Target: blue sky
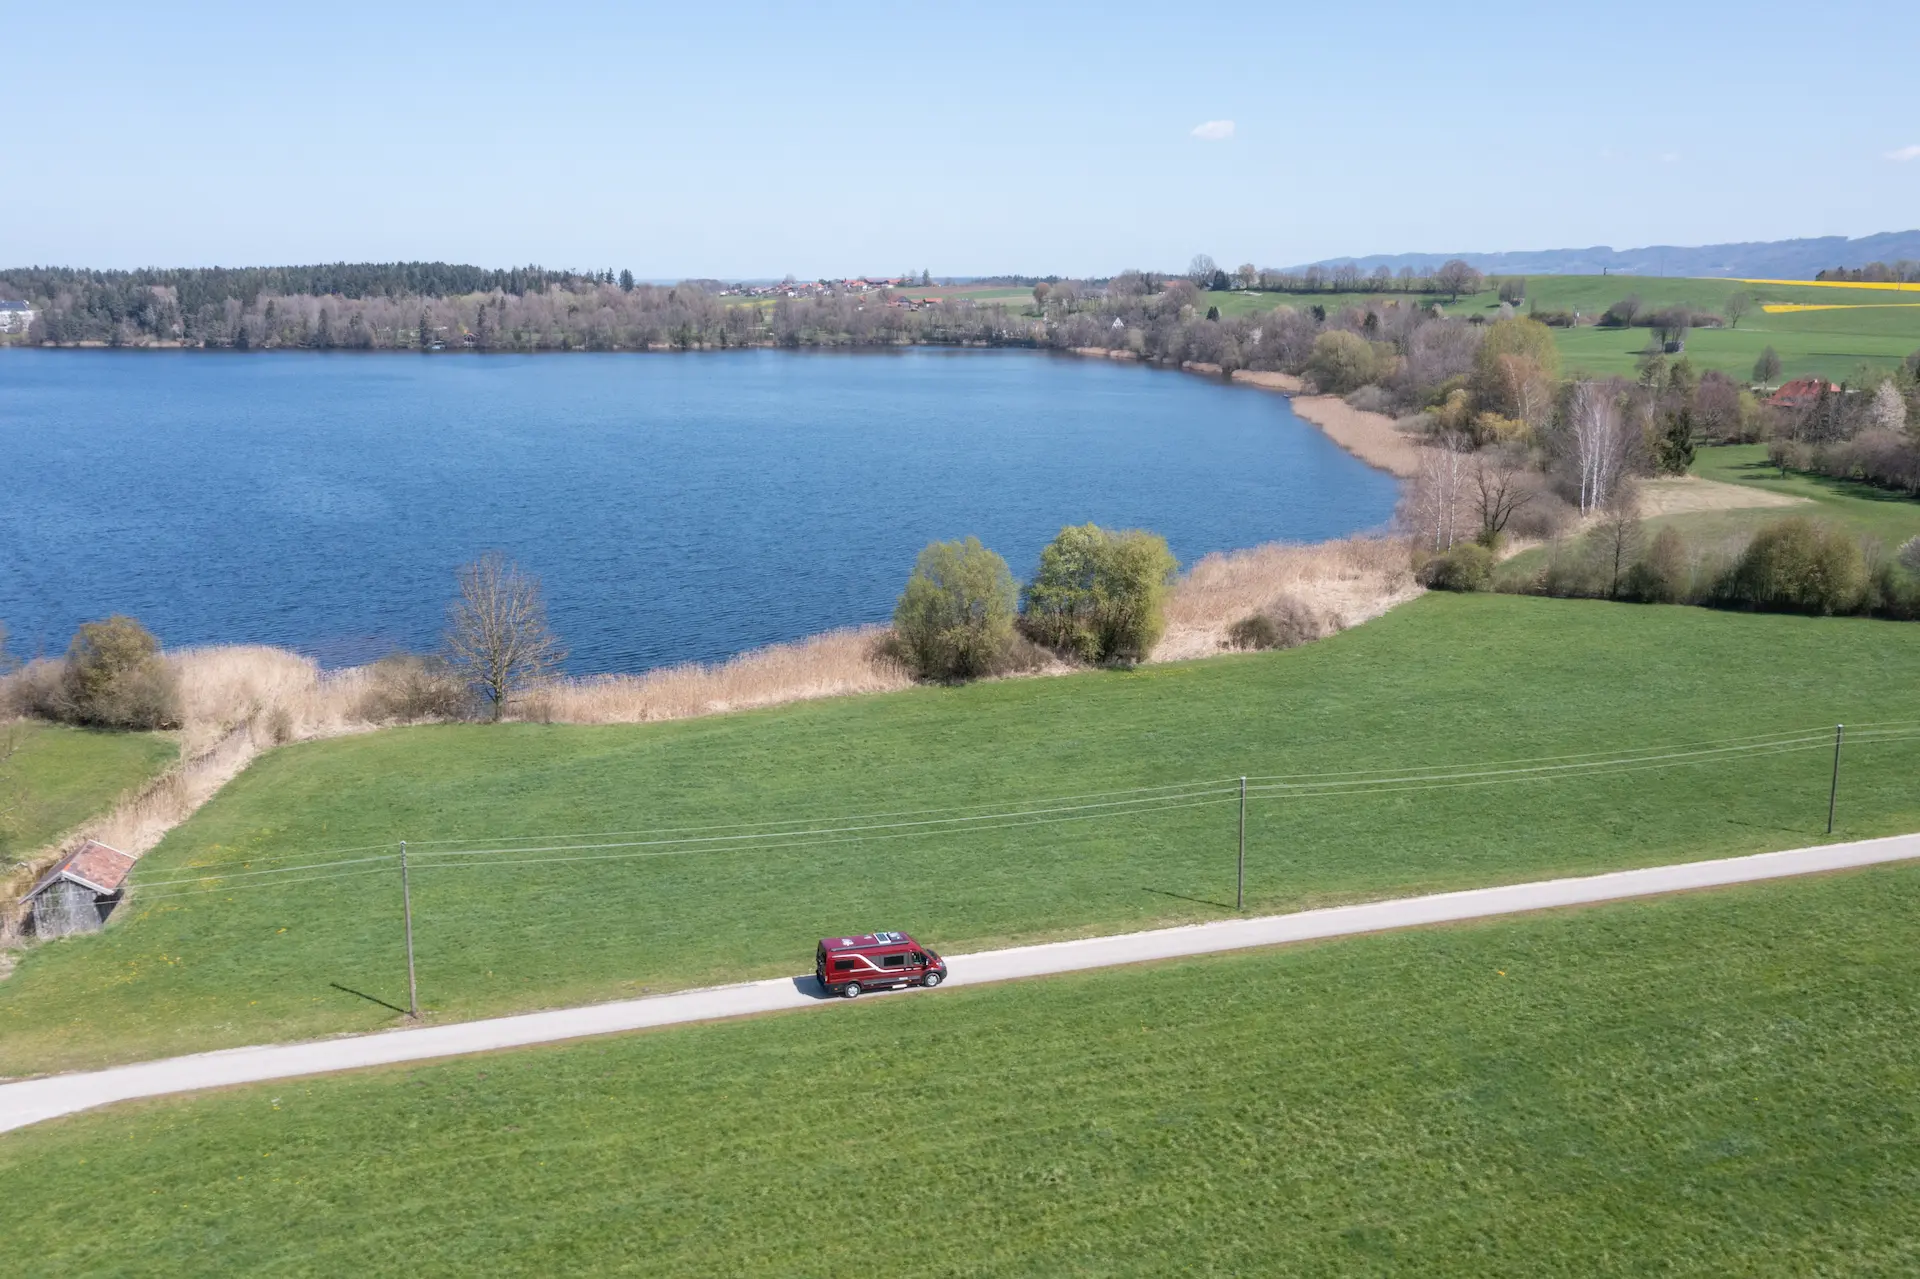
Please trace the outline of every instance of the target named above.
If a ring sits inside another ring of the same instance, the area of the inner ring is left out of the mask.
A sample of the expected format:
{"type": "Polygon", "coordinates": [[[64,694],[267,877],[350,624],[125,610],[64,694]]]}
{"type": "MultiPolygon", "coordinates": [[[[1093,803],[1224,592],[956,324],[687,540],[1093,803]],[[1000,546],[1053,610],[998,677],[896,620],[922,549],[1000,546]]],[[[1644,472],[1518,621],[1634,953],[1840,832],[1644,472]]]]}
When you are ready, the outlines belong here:
{"type": "Polygon", "coordinates": [[[0,6],[0,43],[12,112],[0,140],[0,262],[123,266],[413,258],[631,269],[644,278],[892,273],[1108,273],[1128,266],[1179,267],[1198,251],[1230,264],[1282,265],[1339,254],[1706,242],[1906,229],[1920,224],[1920,88],[1912,14],[1899,3],[1592,5],[997,4],[366,5],[326,4],[19,4],[0,6]]]}

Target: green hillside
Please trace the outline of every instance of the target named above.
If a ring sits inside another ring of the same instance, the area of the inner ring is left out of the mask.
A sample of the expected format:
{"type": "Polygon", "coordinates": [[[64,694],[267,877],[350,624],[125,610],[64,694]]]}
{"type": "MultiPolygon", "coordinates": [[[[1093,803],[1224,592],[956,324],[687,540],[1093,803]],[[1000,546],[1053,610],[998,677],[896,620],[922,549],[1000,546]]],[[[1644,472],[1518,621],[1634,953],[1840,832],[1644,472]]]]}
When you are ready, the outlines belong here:
{"type": "MultiPolygon", "coordinates": [[[[1920,348],[1920,304],[1920,293],[1876,289],[1784,284],[1752,284],[1736,280],[1614,276],[1532,276],[1527,279],[1527,300],[1521,310],[1568,311],[1592,318],[1632,294],[1648,312],[1682,304],[1719,313],[1731,294],[1747,293],[1754,306],[1735,328],[1694,330],[1687,339],[1687,355],[1698,370],[1717,369],[1745,381],[1763,349],[1771,345],[1782,360],[1784,378],[1814,374],[1836,379],[1852,378],[1862,363],[1891,369],[1920,348]],[[1767,304],[1813,304],[1844,309],[1767,314],[1762,307],[1767,304]]],[[[1366,306],[1391,297],[1413,306],[1440,303],[1449,314],[1494,316],[1500,304],[1496,292],[1489,290],[1451,302],[1431,294],[1238,293],[1205,295],[1227,315],[1259,313],[1281,304],[1302,308],[1319,304],[1331,312],[1350,305],[1366,306]]],[[[1632,374],[1650,335],[1646,328],[1607,329],[1587,325],[1554,331],[1568,373],[1632,374]]]]}
{"type": "Polygon", "coordinates": [[[17,745],[12,757],[0,765],[0,833],[0,873],[17,858],[29,854],[87,818],[108,808],[120,795],[146,782],[176,758],[178,748],[173,738],[158,734],[104,733],[33,723],[0,725],[0,733],[17,733],[17,745]]]}
{"type": "Polygon", "coordinates": [[[9,1194],[8,1251],[18,1273],[839,1275],[876,1267],[898,1275],[1394,1274],[1509,1276],[1912,1274],[1920,1265],[1919,869],[1906,867],[1260,953],[839,1005],[808,1012],[117,1107],[0,1137],[0,1181],[9,1194]]]}
{"type": "MultiPolygon", "coordinates": [[[[397,866],[386,858],[401,837],[415,843],[412,883],[422,1001],[438,1018],[465,1017],[805,970],[821,934],[905,927],[946,951],[1222,916],[1234,905],[1235,779],[1364,771],[1390,781],[1363,794],[1255,792],[1248,825],[1248,910],[1263,911],[1793,846],[1822,838],[1827,795],[1826,725],[1920,719],[1920,626],[1506,597],[1430,596],[1343,635],[1299,650],[1170,666],[827,701],[677,723],[606,727],[465,725],[394,731],[285,748],[266,755],[141,863],[134,900],[103,934],[36,949],[0,988],[0,1073],[11,1074],[389,1025],[406,1001],[397,866]],[[1655,759],[1563,776],[1563,759],[1804,729],[1812,734],[1792,752],[1655,759]],[[1549,770],[1447,780],[1462,765],[1488,761],[1549,770]],[[211,873],[237,874],[206,889],[186,880],[211,873]],[[460,847],[496,850],[467,858],[434,851],[460,847]]],[[[1861,740],[1846,761],[1839,833],[1857,837],[1920,828],[1920,740],[1861,740]]]]}

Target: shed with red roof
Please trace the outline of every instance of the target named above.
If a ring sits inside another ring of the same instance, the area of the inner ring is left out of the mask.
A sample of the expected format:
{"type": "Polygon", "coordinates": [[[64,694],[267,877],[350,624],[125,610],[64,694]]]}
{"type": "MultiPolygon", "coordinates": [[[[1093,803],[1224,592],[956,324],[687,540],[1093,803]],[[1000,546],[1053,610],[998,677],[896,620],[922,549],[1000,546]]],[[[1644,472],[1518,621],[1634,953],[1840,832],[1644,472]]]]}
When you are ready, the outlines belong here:
{"type": "Polygon", "coordinates": [[[90,838],[55,864],[21,900],[30,907],[34,934],[48,938],[98,930],[121,899],[124,883],[136,859],[130,855],[90,838]]]}

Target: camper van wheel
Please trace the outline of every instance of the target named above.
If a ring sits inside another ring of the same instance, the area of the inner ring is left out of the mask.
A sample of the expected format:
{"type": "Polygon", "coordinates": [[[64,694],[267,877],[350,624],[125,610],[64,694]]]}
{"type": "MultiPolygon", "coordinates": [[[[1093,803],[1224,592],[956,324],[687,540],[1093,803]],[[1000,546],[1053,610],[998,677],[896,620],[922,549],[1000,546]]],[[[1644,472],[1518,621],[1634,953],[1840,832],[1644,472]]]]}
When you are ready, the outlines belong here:
{"type": "Polygon", "coordinates": [[[934,988],[941,984],[943,977],[938,971],[927,973],[923,979],[923,985],[927,988],[934,988]]]}
{"type": "Polygon", "coordinates": [[[862,992],[862,988],[858,982],[848,984],[842,988],[841,993],[842,997],[850,999],[858,997],[862,992]]]}

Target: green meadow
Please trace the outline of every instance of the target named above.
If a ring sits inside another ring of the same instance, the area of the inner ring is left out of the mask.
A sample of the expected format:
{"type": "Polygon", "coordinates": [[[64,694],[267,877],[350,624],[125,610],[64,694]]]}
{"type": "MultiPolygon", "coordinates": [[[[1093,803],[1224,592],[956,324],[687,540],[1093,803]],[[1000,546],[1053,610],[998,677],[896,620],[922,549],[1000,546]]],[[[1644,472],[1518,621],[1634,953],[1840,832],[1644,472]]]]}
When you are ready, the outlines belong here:
{"type": "MultiPolygon", "coordinates": [[[[1686,354],[1697,370],[1716,369],[1745,382],[1764,348],[1772,345],[1782,362],[1782,378],[1816,375],[1837,379],[1854,378],[1862,364],[1888,371],[1920,348],[1920,304],[1920,292],[1785,284],[1750,284],[1735,280],[1616,276],[1530,276],[1522,310],[1571,311],[1587,317],[1599,315],[1615,302],[1634,294],[1647,312],[1681,304],[1718,312],[1732,293],[1746,292],[1755,305],[1735,328],[1693,330],[1688,336],[1686,354]],[[1768,314],[1761,309],[1765,303],[1806,304],[1853,308],[1768,314]]],[[[1302,309],[1316,304],[1334,311],[1346,306],[1376,304],[1384,298],[1412,305],[1441,305],[1449,314],[1494,316],[1500,304],[1496,293],[1490,290],[1451,301],[1431,294],[1319,293],[1208,293],[1203,300],[1228,315],[1261,313],[1283,304],[1302,309]]],[[[1554,331],[1566,373],[1632,375],[1651,336],[1647,328],[1606,329],[1586,325],[1554,331]]]]}
{"type": "Polygon", "coordinates": [[[874,1267],[900,1275],[1407,1274],[1451,1276],[1904,1275],[1920,1270],[1920,928],[1920,870],[1910,866],[1303,947],[843,1004],[792,1014],[120,1106],[0,1136],[0,1184],[8,1187],[8,1255],[16,1273],[839,1275],[874,1267]]]}
{"type": "Polygon", "coordinates": [[[177,743],[165,735],[104,733],[22,721],[11,728],[0,724],[0,730],[18,733],[16,751],[0,768],[0,810],[8,815],[0,825],[0,870],[44,845],[87,818],[109,807],[118,796],[143,784],[177,758],[177,743]]]}
{"type": "MultiPolygon", "coordinates": [[[[1858,619],[1818,619],[1515,597],[1434,595],[1331,639],[1289,652],[799,704],[751,713],[637,726],[455,725],[392,731],[281,748],[262,758],[140,863],[133,895],[102,934],[34,948],[0,989],[0,1074],[11,1075],[392,1025],[406,1002],[397,866],[387,857],[409,839],[421,999],[433,1019],[462,1018],[804,971],[819,935],[902,927],[948,952],[1217,917],[1233,913],[1237,777],[1256,778],[1248,816],[1247,910],[1258,912],[1804,845],[1824,839],[1832,724],[1920,720],[1920,627],[1858,619]],[[1795,750],[1671,758],[1562,773],[1559,762],[1801,730],[1795,750]],[[1261,791],[1274,776],[1309,785],[1350,770],[1398,780],[1360,793],[1261,791]],[[1448,782],[1416,771],[1486,763],[1532,771],[1448,782]],[[1149,812],[1108,793],[1169,787],[1149,812]]],[[[1862,739],[1845,758],[1838,837],[1920,830],[1920,739],[1862,739]]]]}

